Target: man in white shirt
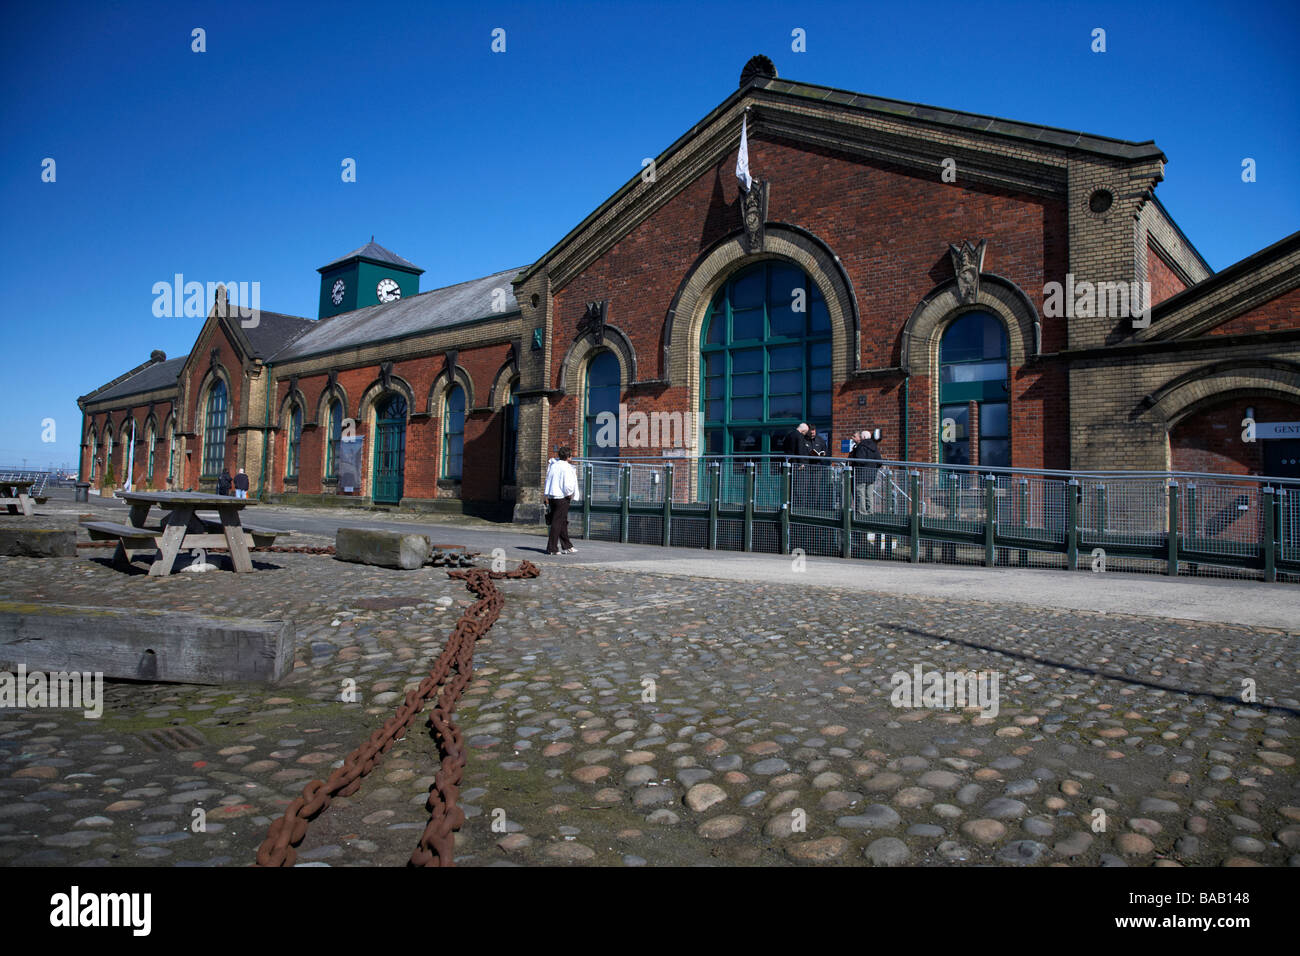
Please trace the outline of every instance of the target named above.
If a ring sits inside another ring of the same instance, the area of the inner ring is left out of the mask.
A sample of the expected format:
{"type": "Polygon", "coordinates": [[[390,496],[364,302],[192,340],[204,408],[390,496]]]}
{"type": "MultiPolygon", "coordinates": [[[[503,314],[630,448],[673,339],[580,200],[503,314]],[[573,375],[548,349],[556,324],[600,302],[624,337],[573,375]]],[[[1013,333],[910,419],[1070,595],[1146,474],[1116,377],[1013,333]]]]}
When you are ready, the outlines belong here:
{"type": "Polygon", "coordinates": [[[544,493],[550,514],[550,530],[546,552],[548,555],[577,553],[568,536],[568,513],[571,501],[581,498],[576,471],[570,463],[570,448],[561,445],[557,452],[557,458],[550,460],[544,486],[544,493]]]}

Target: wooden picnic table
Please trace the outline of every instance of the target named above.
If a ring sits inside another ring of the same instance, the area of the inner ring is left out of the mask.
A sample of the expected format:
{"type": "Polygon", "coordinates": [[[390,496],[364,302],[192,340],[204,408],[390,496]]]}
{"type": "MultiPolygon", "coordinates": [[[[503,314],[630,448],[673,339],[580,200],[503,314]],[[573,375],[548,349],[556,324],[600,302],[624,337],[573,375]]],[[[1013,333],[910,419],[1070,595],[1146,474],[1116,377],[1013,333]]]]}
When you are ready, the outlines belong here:
{"type": "MultiPolygon", "coordinates": [[[[118,496],[130,505],[129,528],[142,530],[144,536],[156,536],[157,554],[148,572],[152,576],[168,576],[178,553],[196,548],[228,547],[235,572],[250,572],[254,570],[249,553],[249,538],[241,524],[240,510],[257,502],[249,499],[190,492],[117,492],[118,496]],[[221,531],[213,534],[195,512],[200,508],[217,510],[221,531]],[[151,508],[155,505],[167,513],[160,529],[147,528],[145,522],[151,508]]],[[[123,535],[118,546],[129,562],[133,550],[123,535]]]]}
{"type": "Polygon", "coordinates": [[[31,498],[26,492],[36,483],[35,479],[6,479],[0,479],[0,506],[4,507],[9,514],[22,514],[30,517],[34,512],[31,498]]]}

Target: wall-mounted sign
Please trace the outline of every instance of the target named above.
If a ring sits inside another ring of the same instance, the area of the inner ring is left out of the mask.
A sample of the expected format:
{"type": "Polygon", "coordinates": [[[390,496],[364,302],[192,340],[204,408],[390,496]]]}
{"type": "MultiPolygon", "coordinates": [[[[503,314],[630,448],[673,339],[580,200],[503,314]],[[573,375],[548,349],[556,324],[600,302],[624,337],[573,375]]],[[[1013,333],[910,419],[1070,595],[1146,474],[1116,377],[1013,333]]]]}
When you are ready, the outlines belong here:
{"type": "Polygon", "coordinates": [[[339,441],[338,485],[346,493],[352,493],[353,489],[361,485],[364,465],[364,442],[361,436],[357,436],[353,441],[339,441]]]}
{"type": "Polygon", "coordinates": [[[1292,439],[1300,438],[1300,422],[1257,422],[1255,428],[1255,435],[1258,440],[1292,439]]]}

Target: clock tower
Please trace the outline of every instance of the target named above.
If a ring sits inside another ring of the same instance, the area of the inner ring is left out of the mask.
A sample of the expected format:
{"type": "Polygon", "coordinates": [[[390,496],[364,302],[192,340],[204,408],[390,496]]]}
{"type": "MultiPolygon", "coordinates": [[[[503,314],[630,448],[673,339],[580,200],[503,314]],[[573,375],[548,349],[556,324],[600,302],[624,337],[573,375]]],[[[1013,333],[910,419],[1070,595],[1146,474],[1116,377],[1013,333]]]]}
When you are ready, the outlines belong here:
{"type": "Polygon", "coordinates": [[[419,293],[419,276],[425,271],[374,242],[373,236],[369,243],[318,269],[321,276],[321,294],[318,318],[323,319],[342,313],[415,295],[419,293]]]}

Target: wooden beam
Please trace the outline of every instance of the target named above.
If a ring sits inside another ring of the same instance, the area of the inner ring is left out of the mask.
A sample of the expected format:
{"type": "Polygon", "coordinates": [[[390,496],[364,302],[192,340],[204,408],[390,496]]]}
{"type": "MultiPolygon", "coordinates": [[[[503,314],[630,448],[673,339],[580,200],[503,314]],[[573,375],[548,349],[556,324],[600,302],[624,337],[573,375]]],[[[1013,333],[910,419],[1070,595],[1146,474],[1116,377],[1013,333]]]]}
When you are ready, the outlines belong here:
{"type": "Polygon", "coordinates": [[[295,632],[294,622],[215,617],[177,612],[0,601],[0,670],[13,671],[21,661],[28,670],[98,672],[109,678],[204,684],[252,682],[274,684],[292,669],[295,632]]]}

